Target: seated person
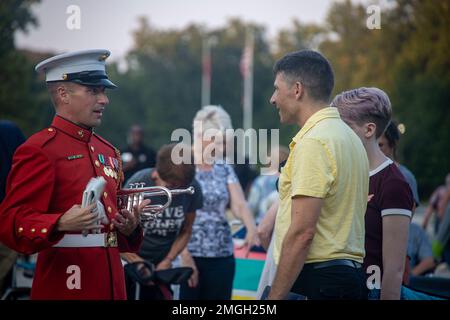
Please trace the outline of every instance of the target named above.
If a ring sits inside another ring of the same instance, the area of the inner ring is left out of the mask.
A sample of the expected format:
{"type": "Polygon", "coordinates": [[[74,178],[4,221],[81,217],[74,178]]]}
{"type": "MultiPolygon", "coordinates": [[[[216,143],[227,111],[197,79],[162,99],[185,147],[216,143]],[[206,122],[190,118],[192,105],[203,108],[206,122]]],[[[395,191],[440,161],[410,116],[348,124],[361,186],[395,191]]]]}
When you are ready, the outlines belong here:
{"type": "MultiPolygon", "coordinates": [[[[144,223],[144,240],[139,254],[125,253],[121,255],[122,259],[129,263],[137,262],[145,260],[155,265],[157,270],[170,269],[172,262],[186,246],[190,239],[192,231],[192,227],[195,217],[195,211],[203,206],[202,192],[199,183],[194,180],[195,168],[194,164],[174,164],[171,159],[171,153],[176,144],[162,146],[157,155],[156,168],[148,168],[137,172],[125,183],[127,188],[133,183],[144,182],[146,187],[162,186],[172,189],[179,189],[194,186],[195,194],[182,194],[174,196],[169,207],[154,219],[144,223]]],[[[140,300],[163,299],[158,286],[141,286],[139,296],[140,300]]],[[[135,299],[135,284],[127,275],[127,289],[128,299],[135,299]]],[[[164,203],[166,199],[162,197],[151,197],[152,204],[164,203]]],[[[198,273],[194,270],[192,277],[196,277],[198,273]]]]}
{"type": "Polygon", "coordinates": [[[420,276],[432,272],[435,266],[435,262],[433,256],[431,243],[426,233],[420,226],[415,223],[411,223],[409,230],[409,235],[407,255],[409,256],[410,260],[410,272],[412,276],[420,276]]]}
{"type": "Polygon", "coordinates": [[[450,188],[450,172],[446,177],[445,184],[438,187],[432,194],[429,201],[429,204],[426,209],[423,220],[422,227],[426,230],[430,219],[435,212],[436,214],[436,218],[434,224],[434,233],[436,234],[438,231],[440,222],[444,216],[444,213],[446,205],[446,195],[450,188]]]}
{"type": "Polygon", "coordinates": [[[432,249],[434,258],[439,261],[443,260],[442,261],[450,265],[450,188],[445,196],[445,209],[438,213],[443,217],[439,225],[439,227],[435,236],[432,243],[432,249]]]}

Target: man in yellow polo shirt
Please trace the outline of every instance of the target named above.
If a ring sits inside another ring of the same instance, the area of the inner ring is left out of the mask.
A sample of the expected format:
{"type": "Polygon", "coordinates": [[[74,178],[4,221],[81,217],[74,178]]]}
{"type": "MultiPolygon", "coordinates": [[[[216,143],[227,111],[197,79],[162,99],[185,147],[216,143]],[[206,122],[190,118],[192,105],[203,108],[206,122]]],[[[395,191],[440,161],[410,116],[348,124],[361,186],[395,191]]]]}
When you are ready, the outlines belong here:
{"type": "Polygon", "coordinates": [[[274,67],[275,81],[275,90],[270,100],[278,109],[281,123],[298,124],[301,128],[290,144],[290,156],[281,171],[279,182],[280,203],[275,226],[275,238],[274,257],[277,264],[277,271],[269,297],[271,299],[284,299],[291,290],[310,299],[364,299],[365,285],[361,264],[364,256],[364,218],[367,202],[369,174],[368,160],[362,143],[353,130],[342,121],[336,108],[328,107],[334,84],[333,71],[327,59],[317,52],[308,49],[288,54],[277,62],[274,67]]]}

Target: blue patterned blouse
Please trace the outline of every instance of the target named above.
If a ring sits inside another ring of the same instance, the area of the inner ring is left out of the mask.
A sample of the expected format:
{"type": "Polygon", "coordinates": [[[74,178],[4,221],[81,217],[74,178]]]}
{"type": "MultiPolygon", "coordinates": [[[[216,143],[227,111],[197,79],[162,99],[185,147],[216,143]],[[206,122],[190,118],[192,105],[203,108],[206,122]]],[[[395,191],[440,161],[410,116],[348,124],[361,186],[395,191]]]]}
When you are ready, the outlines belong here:
{"type": "Polygon", "coordinates": [[[230,199],[228,188],[228,184],[238,183],[238,179],[232,167],[223,163],[215,163],[210,171],[199,170],[197,167],[195,179],[200,183],[203,194],[203,208],[196,211],[196,217],[193,226],[193,230],[191,239],[188,245],[188,248],[192,256],[199,257],[225,257],[233,255],[233,244],[231,230],[226,217],[225,211],[230,199]]]}

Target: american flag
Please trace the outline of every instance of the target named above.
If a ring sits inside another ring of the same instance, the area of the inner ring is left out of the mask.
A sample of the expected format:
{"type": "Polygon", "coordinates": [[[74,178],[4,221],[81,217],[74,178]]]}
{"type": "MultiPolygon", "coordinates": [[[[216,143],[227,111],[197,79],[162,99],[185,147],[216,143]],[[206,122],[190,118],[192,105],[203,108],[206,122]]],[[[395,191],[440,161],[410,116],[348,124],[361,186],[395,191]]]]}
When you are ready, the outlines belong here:
{"type": "Polygon", "coordinates": [[[242,55],[240,63],[240,69],[243,79],[243,121],[244,129],[248,129],[252,128],[253,91],[253,70],[254,38],[253,33],[249,31],[246,38],[246,43],[242,55]]]}
{"type": "Polygon", "coordinates": [[[203,76],[210,81],[211,79],[211,58],[210,54],[207,54],[203,56],[202,62],[202,66],[203,76]]]}

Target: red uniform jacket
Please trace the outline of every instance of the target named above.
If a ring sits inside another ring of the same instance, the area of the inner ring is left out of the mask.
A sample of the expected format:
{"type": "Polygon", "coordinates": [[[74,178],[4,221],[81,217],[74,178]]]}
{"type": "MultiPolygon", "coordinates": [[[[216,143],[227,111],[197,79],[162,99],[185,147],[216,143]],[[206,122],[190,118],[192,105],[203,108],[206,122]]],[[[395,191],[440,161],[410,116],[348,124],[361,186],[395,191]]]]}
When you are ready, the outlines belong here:
{"type": "MultiPolygon", "coordinates": [[[[27,254],[39,252],[32,289],[31,299],[126,299],[124,273],[120,258],[119,252],[137,252],[143,237],[141,228],[128,238],[118,232],[118,247],[64,248],[51,247],[63,237],[64,233],[55,231],[55,227],[60,216],[76,204],[81,204],[83,191],[92,177],[103,176],[107,181],[101,201],[110,220],[117,212],[116,192],[120,184],[121,174],[119,170],[120,156],[113,146],[95,134],[56,115],[51,126],[33,135],[17,149],[13,159],[13,164],[7,181],[6,196],[0,207],[0,242],[19,252],[27,254]],[[75,288],[68,284],[78,266],[81,288],[75,288]]],[[[114,226],[104,226],[102,232],[109,232],[114,226]]]]}

